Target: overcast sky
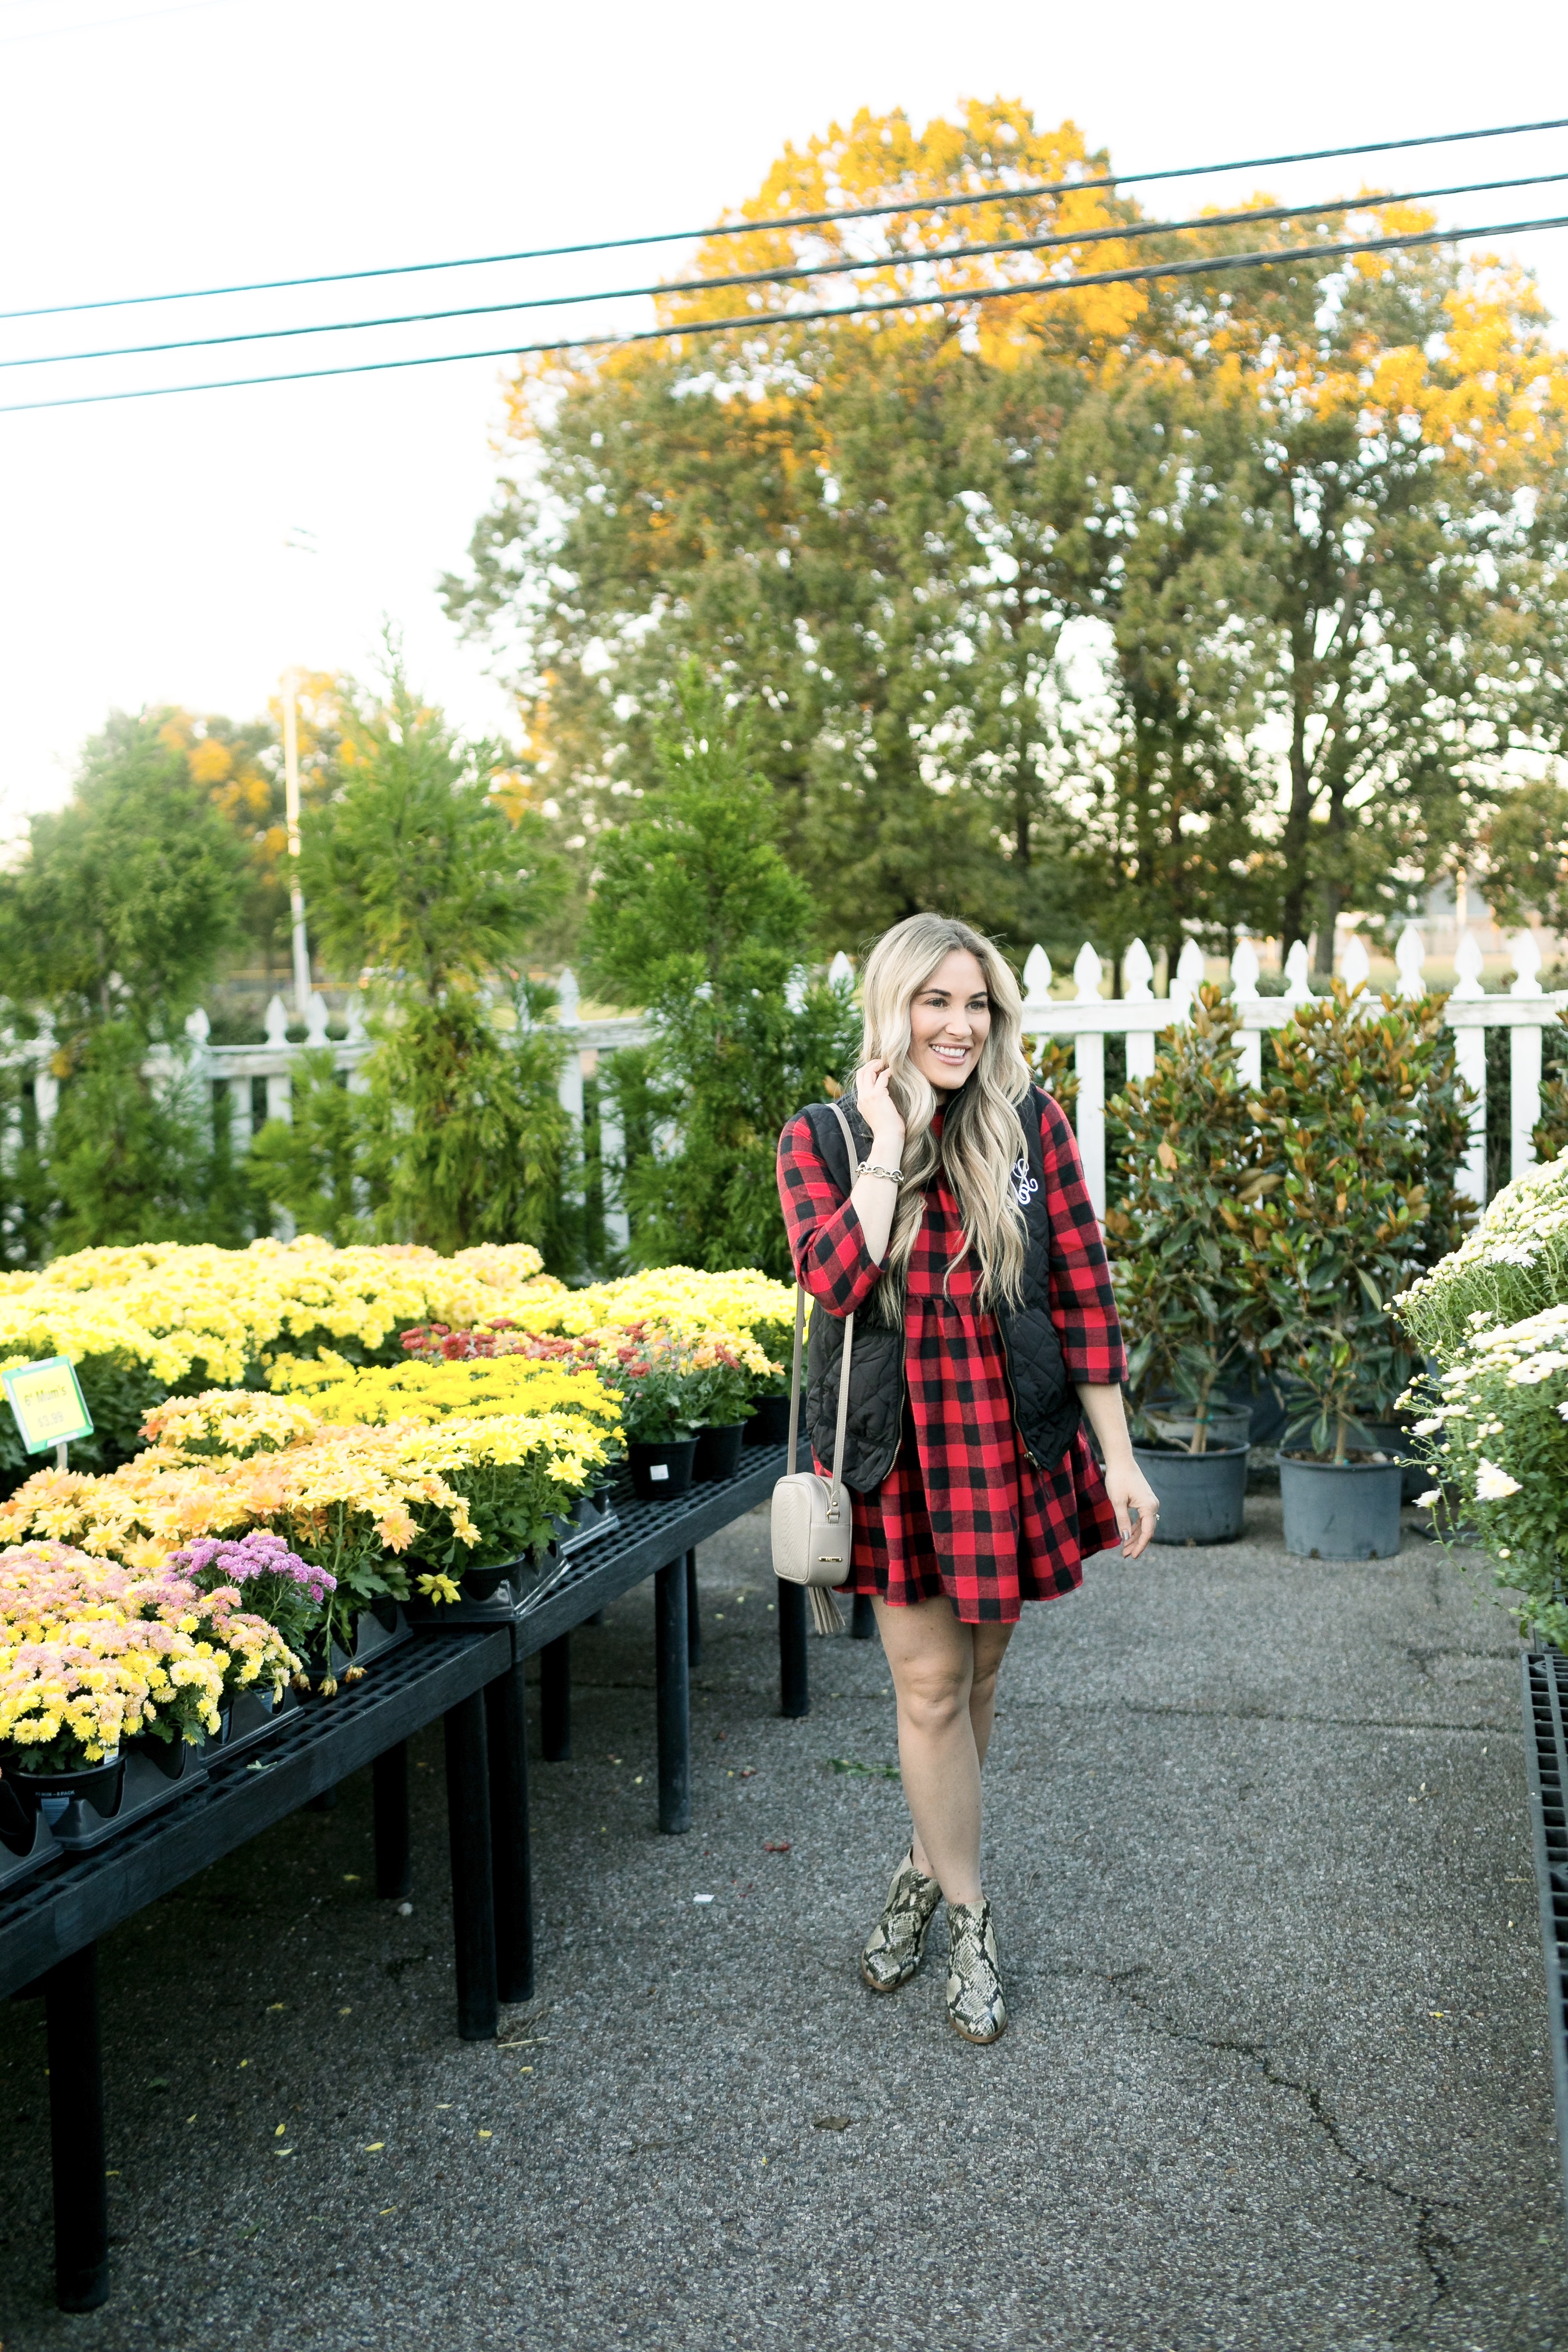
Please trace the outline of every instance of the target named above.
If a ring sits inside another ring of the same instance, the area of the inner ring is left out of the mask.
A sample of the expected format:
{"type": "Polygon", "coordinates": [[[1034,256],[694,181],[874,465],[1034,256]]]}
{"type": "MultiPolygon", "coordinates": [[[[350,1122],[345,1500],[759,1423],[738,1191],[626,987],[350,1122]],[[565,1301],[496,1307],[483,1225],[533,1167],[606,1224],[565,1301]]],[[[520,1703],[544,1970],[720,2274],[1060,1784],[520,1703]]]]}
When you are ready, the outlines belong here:
{"type": "MultiPolygon", "coordinates": [[[[542,9],[458,0],[425,9],[392,0],[209,0],[149,10],[118,0],[0,0],[0,215],[7,224],[0,310],[697,226],[752,192],[775,152],[867,105],[926,119],[970,94],[1021,96],[1046,123],[1069,116],[1126,171],[1568,114],[1563,0],[1519,0],[1500,18],[1442,0],[1416,10],[1328,0],[1297,10],[1197,0],[1180,9],[1125,0],[1113,11],[987,0],[975,8],[810,0],[766,10],[686,0],[542,9]]],[[[79,747],[112,707],[173,701],[243,719],[262,708],[285,666],[365,668],[384,614],[402,626],[416,679],[471,727],[507,727],[509,709],[475,650],[458,644],[435,596],[438,573],[458,564],[494,478],[500,364],[472,361],[430,370],[0,417],[0,669],[5,711],[0,829],[64,797],[79,747]],[[285,546],[295,532],[313,534],[315,556],[285,546]]],[[[109,311],[0,327],[0,357],[625,282],[626,257],[203,303],[109,311]]],[[[1236,198],[1260,185],[1301,200],[1391,173],[1395,188],[1568,168],[1568,131],[1352,164],[1244,173],[1185,187],[1182,200],[1236,198]]],[[[239,350],[0,373],[0,400],[261,367],[239,350]]],[[[484,320],[355,336],[356,357],[502,342],[509,328],[484,320]]],[[[1443,207],[1460,225],[1568,211],[1568,184],[1443,207]]],[[[1568,231],[1518,240],[1559,317],[1568,309],[1568,231]]],[[[283,347],[301,367],[342,354],[346,339],[308,338],[283,347]]],[[[641,323],[627,305],[584,322],[641,323]]]]}

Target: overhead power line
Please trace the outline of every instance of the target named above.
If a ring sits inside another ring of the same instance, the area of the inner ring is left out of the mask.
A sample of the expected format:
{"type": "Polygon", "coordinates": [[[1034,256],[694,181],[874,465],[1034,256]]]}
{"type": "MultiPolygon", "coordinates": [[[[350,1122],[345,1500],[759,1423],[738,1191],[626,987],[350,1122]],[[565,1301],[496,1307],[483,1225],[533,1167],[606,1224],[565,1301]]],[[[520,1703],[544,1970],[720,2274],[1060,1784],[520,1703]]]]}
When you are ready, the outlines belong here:
{"type": "MultiPolygon", "coordinates": [[[[1302,261],[1420,247],[1476,238],[1568,227],[1568,215],[1453,229],[1424,231],[1323,244],[1152,263],[1132,268],[947,292],[932,291],[886,299],[770,313],[747,312],[727,318],[590,338],[580,348],[608,349],[745,330],[759,330],[911,310],[944,308],[988,300],[1064,294],[1089,287],[1219,274],[1246,267],[1293,267],[1302,261]]],[[[560,339],[459,352],[429,354],[171,385],[156,385],[0,404],[0,415],[170,396],[185,393],[252,387],[475,361],[548,354],[578,347],[560,339]]]]}
{"type": "Polygon", "coordinates": [[[0,358],[0,371],[82,362],[113,357],[152,355],[237,344],[513,313],[527,310],[783,283],[852,272],[1047,250],[1350,212],[1474,193],[1488,193],[1568,182],[1568,171],[1501,180],[1286,206],[1258,207],[1224,215],[1202,215],[1177,221],[1142,222],[929,250],[900,250],[858,259],[786,267],[732,275],[438,310],[434,311],[230,331],[212,336],[66,352],[0,358]]]}
{"type": "Polygon", "coordinates": [[[906,212],[931,212],[1082,191],[1086,192],[1477,141],[1568,129],[1568,117],[1232,160],[1219,163],[970,191],[953,195],[906,198],[877,205],[722,223],[676,232],[654,233],[534,248],[114,298],[0,311],[0,321],[365,280],[371,278],[521,262],[873,218],[906,212]]]}

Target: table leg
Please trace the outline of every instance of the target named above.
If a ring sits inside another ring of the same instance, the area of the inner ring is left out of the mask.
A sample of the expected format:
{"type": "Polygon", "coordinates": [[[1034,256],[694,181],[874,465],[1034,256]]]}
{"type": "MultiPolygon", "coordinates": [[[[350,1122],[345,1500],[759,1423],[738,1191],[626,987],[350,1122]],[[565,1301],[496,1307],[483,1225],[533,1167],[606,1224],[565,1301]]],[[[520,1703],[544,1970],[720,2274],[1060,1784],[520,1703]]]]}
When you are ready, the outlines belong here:
{"type": "Polygon", "coordinates": [[[697,1575],[697,1555],[694,1548],[687,1553],[685,1565],[687,1599],[688,1658],[689,1666],[695,1668],[700,1662],[701,1641],[697,1575]]]}
{"type": "Polygon", "coordinates": [[[494,2039],[498,2024],[496,1931],[492,1881],[485,1700],[482,1689],[447,1711],[444,1720],[459,2037],[467,2041],[494,2039]]]}
{"type": "Polygon", "coordinates": [[[873,1602],[870,1594],[857,1592],[853,1597],[850,1632],[853,1639],[868,1640],[875,1636],[877,1628],[873,1602]]]}
{"type": "Polygon", "coordinates": [[[373,1760],[372,1769],[375,1880],[378,1898],[406,1898],[411,1890],[408,1756],[406,1742],[400,1742],[373,1760]]]}
{"type": "Polygon", "coordinates": [[[526,1702],[523,1661],[518,1657],[507,1673],[486,1686],[486,1699],[499,1998],[510,2004],[531,2000],[535,1990],[530,1825],[526,1738],[526,1702]]]}
{"type": "Polygon", "coordinates": [[[57,2304],[63,2312],[85,2312],[100,2306],[110,2294],[103,2101],[95,1943],[89,1943],[52,1968],[43,1980],[48,2053],[57,2304]]]}
{"type": "Polygon", "coordinates": [[[542,1760],[552,1762],[565,1760],[570,1757],[570,1633],[542,1646],[540,1654],[541,1734],[542,1760]]]}
{"type": "Polygon", "coordinates": [[[691,1825],[689,1735],[689,1667],[687,1615],[687,1566],[681,1558],[656,1571],[656,1658],[658,1769],[658,1816],[660,1831],[674,1833],[689,1832],[691,1825]]]}
{"type": "Polygon", "coordinates": [[[786,1717],[803,1717],[810,1712],[806,1643],[806,1602],[805,1588],[781,1579],[777,1583],[781,1686],[781,1713],[786,1717]]]}

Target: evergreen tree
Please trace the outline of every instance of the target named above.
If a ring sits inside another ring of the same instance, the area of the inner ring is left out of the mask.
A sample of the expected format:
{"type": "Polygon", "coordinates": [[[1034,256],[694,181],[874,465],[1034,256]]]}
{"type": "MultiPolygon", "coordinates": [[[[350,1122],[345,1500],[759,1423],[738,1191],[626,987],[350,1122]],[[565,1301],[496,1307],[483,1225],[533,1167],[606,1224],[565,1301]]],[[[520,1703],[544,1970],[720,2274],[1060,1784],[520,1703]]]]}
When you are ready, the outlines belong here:
{"type": "Polygon", "coordinates": [[[548,911],[561,881],[539,817],[527,809],[510,814],[493,789],[505,762],[495,746],[464,744],[442,716],[414,695],[394,653],[381,699],[345,694],[337,783],[305,837],[303,881],[316,940],[332,969],[363,974],[375,1008],[361,1092],[341,1089],[329,1066],[306,1072],[290,1126],[269,1122],[253,1146],[253,1164],[270,1194],[304,1227],[341,1240],[363,1234],[454,1250],[482,1241],[533,1241],[559,1268],[575,1265],[579,1241],[568,1206],[573,1133],[556,1093],[562,1050],[544,1029],[506,1042],[496,1023],[495,989],[527,992],[519,962],[534,923],[548,911]]]}
{"type": "Polygon", "coordinates": [[[628,1142],[626,1192],[636,1260],[721,1267],[747,1263],[781,1275],[789,1264],[773,1176],[777,1137],[786,1119],[848,1066],[859,1029],[847,992],[805,982],[799,970],[812,932],[810,898],[773,844],[774,802],[751,755],[749,720],[728,712],[721,693],[690,667],[678,685],[677,708],[655,739],[658,782],[645,793],[628,824],[602,837],[596,893],[589,908],[584,948],[594,984],[620,1001],[646,1004],[657,1025],[653,1048],[619,1058],[610,1075],[628,1142]]]}

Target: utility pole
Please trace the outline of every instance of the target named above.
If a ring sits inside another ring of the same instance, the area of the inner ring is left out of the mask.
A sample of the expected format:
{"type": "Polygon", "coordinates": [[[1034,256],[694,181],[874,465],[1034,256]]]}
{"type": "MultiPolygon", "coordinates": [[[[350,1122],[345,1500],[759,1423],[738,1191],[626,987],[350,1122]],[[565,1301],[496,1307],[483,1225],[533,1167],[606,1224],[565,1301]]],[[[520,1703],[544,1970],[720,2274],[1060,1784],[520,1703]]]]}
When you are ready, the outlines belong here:
{"type": "Polygon", "coordinates": [[[291,667],[285,674],[282,684],[287,841],[289,861],[294,991],[298,1016],[301,1023],[307,1022],[312,988],[302,890],[300,878],[300,811],[297,712],[297,674],[291,667]]]}

